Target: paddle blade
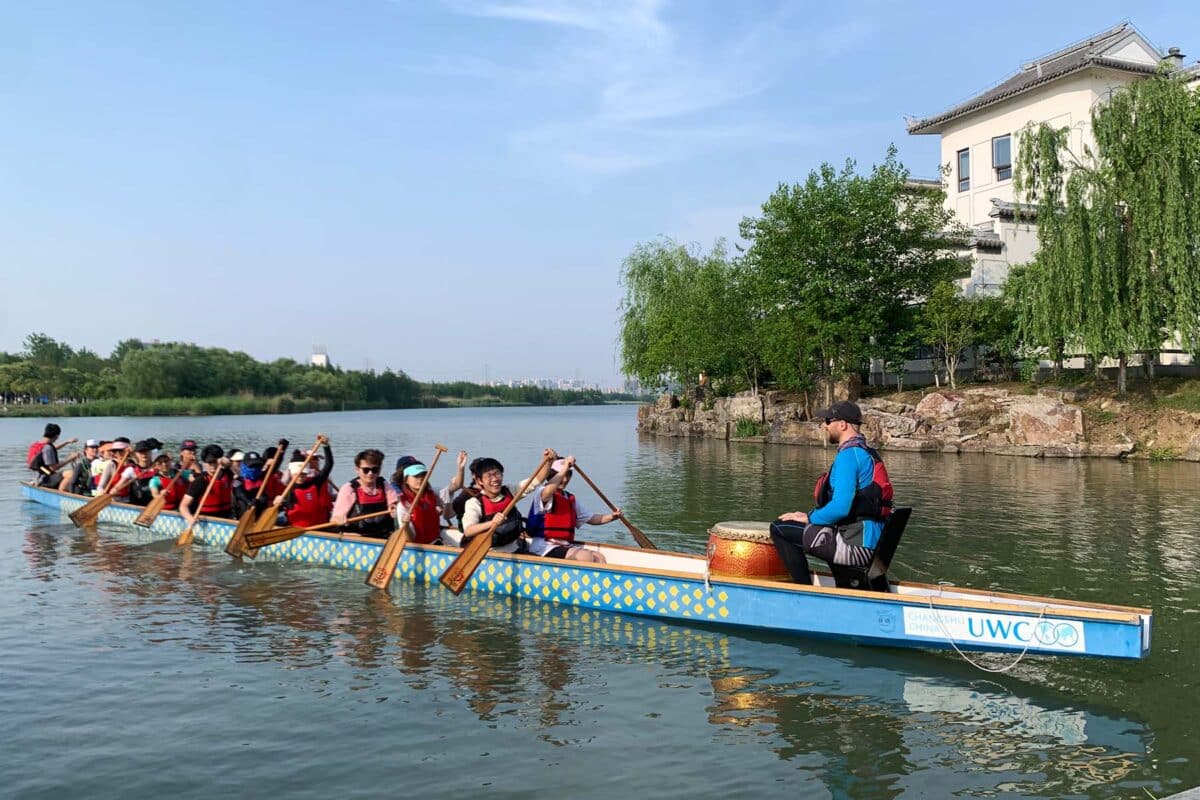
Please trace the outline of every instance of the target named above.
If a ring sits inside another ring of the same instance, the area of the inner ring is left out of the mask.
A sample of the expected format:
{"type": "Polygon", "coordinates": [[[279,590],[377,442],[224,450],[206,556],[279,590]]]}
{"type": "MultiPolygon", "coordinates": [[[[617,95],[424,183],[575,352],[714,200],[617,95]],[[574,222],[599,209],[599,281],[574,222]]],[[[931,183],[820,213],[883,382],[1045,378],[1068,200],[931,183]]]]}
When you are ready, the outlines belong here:
{"type": "Polygon", "coordinates": [[[185,547],[191,544],[194,538],[194,524],[188,526],[179,536],[176,541],[176,547],[185,547]]]}
{"type": "Polygon", "coordinates": [[[460,594],[466,586],[474,572],[486,556],[490,548],[492,536],[489,530],[472,537],[462,551],[439,578],[440,583],[456,595],[460,594]]]}
{"type": "Polygon", "coordinates": [[[649,549],[656,550],[657,548],[645,534],[638,528],[630,523],[626,523],[629,530],[635,539],[639,546],[645,549],[649,549]]]}
{"type": "Polygon", "coordinates": [[[306,533],[306,529],[302,527],[292,526],[274,528],[263,531],[250,531],[245,536],[245,546],[243,552],[256,554],[258,549],[264,547],[294,539],[306,533]]]}
{"type": "Polygon", "coordinates": [[[245,510],[239,519],[238,524],[225,549],[225,552],[232,557],[241,557],[245,548],[246,535],[247,531],[254,519],[254,508],[251,506],[245,510]]]}
{"type": "Polygon", "coordinates": [[[85,527],[94,524],[101,511],[110,505],[113,501],[113,495],[104,494],[94,498],[83,506],[67,515],[77,527],[85,527]]]}
{"type": "Polygon", "coordinates": [[[366,584],[379,589],[385,589],[391,581],[408,540],[407,525],[392,532],[370,572],[366,580],[366,584]]]}
{"type": "Polygon", "coordinates": [[[161,492],[157,498],[154,498],[138,516],[134,521],[134,524],[141,527],[148,528],[152,526],[157,517],[163,509],[166,501],[166,492],[161,492]]]}

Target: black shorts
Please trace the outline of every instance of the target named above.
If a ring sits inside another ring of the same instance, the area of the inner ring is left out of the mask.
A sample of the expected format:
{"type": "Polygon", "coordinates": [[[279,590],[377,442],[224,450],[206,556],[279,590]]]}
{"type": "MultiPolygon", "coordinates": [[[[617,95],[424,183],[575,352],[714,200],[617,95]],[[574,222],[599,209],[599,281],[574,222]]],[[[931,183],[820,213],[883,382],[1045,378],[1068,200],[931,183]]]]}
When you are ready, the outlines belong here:
{"type": "Polygon", "coordinates": [[[570,550],[570,547],[565,545],[560,545],[547,550],[542,557],[560,559],[565,559],[570,550]]]}

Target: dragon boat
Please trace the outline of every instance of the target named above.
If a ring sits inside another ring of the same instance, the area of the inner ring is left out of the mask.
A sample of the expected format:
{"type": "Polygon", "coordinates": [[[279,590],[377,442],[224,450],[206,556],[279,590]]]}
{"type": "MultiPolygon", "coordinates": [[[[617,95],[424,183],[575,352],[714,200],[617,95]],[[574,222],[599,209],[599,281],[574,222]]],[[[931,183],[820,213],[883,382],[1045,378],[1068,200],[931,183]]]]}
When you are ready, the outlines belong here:
{"type": "MultiPolygon", "coordinates": [[[[1039,655],[1065,655],[1133,659],[1146,657],[1151,645],[1152,610],[1147,609],[907,582],[874,574],[864,588],[846,588],[838,576],[815,571],[811,584],[729,575],[711,570],[710,557],[616,545],[590,543],[604,554],[608,564],[584,563],[491,551],[466,585],[469,591],[512,596],[533,602],[554,603],[669,620],[674,622],[759,630],[885,646],[1039,655]]],[[[295,561],[367,573],[373,566],[385,541],[348,534],[313,532],[259,550],[258,560],[295,561]]],[[[462,550],[451,546],[407,544],[393,578],[434,584],[462,550]]],[[[143,508],[115,501],[101,512],[98,521],[127,526],[146,540],[175,539],[186,524],[178,512],[162,511],[149,529],[132,525],[143,508]]],[[[24,498],[59,511],[64,517],[89,499],[57,490],[21,484],[24,498]]],[[[234,532],[236,521],[202,517],[194,530],[196,541],[223,550],[234,532]]]]}

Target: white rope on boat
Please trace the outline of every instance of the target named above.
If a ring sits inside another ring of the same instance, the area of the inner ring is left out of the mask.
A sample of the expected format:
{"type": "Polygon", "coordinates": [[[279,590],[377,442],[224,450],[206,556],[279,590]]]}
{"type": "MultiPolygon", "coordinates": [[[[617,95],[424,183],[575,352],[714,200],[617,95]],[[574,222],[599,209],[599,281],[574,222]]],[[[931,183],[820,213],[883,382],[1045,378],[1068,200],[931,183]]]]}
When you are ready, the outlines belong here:
{"type": "MultiPolygon", "coordinates": [[[[1017,666],[1023,659],[1027,653],[1030,645],[1028,643],[1011,663],[1005,666],[997,668],[988,667],[975,661],[962,650],[961,650],[948,631],[932,601],[933,597],[931,594],[927,599],[928,605],[934,618],[945,638],[951,645],[955,652],[968,663],[984,672],[996,674],[1007,672],[1017,666]]],[[[1035,626],[1043,620],[1047,606],[1042,604],[1035,626]]]]}

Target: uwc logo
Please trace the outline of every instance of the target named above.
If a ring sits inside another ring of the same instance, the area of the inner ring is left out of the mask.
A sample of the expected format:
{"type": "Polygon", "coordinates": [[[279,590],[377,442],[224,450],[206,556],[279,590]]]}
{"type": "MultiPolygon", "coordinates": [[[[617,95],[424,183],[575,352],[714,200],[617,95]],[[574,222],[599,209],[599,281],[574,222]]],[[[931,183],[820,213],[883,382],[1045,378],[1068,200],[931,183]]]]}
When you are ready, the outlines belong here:
{"type": "Polygon", "coordinates": [[[984,614],[962,611],[921,608],[906,608],[903,613],[905,634],[940,639],[950,638],[955,641],[1008,645],[1021,648],[1029,647],[1073,651],[1084,651],[1083,625],[1077,621],[1040,620],[1022,616],[999,614],[984,614]]]}

